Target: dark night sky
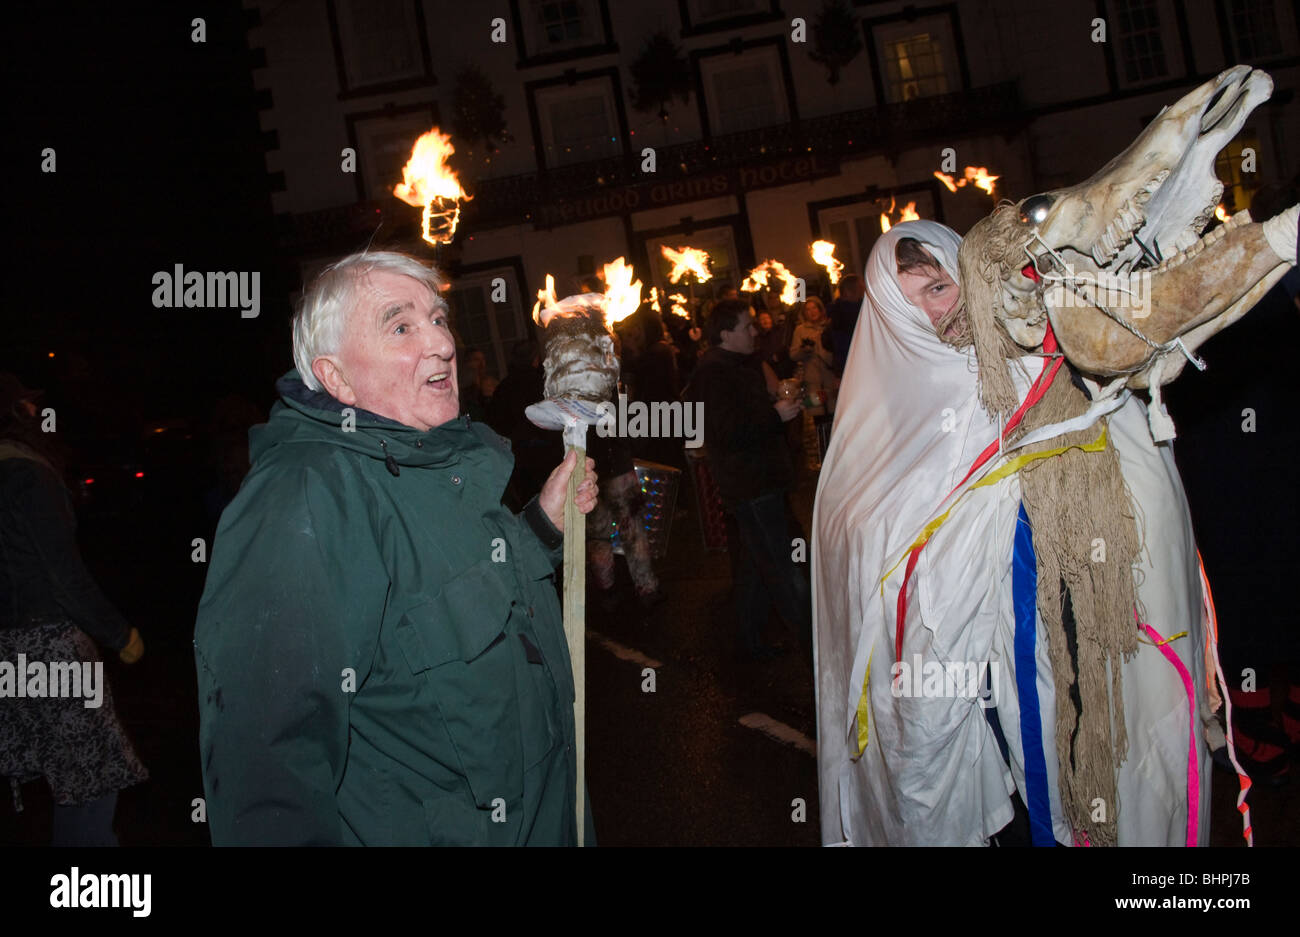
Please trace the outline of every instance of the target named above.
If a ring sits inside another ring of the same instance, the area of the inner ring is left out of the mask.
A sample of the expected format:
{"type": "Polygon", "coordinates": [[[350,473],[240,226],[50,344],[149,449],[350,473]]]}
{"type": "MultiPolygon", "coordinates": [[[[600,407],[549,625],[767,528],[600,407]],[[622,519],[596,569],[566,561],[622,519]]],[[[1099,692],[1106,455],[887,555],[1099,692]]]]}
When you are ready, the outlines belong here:
{"type": "Polygon", "coordinates": [[[284,285],[266,280],[273,271],[272,216],[242,14],[237,2],[145,5],[36,3],[6,4],[3,57],[9,114],[6,156],[6,200],[11,228],[4,286],[5,334],[0,364],[56,394],[71,369],[84,362],[109,393],[126,395],[149,416],[196,414],[222,385],[269,400],[270,362],[288,360],[284,285]],[[177,263],[198,270],[263,270],[261,317],[243,320],[234,309],[154,309],[151,276],[177,263]],[[40,172],[41,150],[49,146],[57,152],[57,173],[40,172]],[[206,18],[207,43],[192,43],[190,20],[206,18]]]}

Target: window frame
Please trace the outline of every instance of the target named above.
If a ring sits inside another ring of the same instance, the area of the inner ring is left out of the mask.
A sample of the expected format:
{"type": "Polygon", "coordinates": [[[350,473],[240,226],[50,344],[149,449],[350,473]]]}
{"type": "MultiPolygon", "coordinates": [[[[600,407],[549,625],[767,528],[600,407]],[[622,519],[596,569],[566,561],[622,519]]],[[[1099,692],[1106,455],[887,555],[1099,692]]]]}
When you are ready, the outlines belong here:
{"type": "Polygon", "coordinates": [[[508,373],[510,354],[514,343],[537,337],[531,318],[532,303],[527,301],[524,267],[521,255],[514,255],[461,265],[448,280],[452,285],[445,295],[452,313],[453,331],[458,340],[458,351],[484,350],[486,356],[490,346],[489,372],[500,381],[508,373]],[[490,338],[488,347],[469,344],[465,339],[463,328],[448,294],[477,285],[484,292],[490,338]],[[513,318],[517,333],[514,339],[504,339],[500,336],[495,307],[491,300],[491,280],[496,276],[506,277],[507,301],[513,305],[513,318]],[[495,371],[491,368],[495,358],[495,371]]]}
{"type": "Polygon", "coordinates": [[[412,146],[420,134],[440,125],[439,107],[437,101],[427,101],[396,107],[353,113],[345,115],[347,140],[357,155],[359,172],[353,173],[358,202],[394,198],[392,187],[401,182],[400,171],[405,159],[398,167],[398,177],[382,191],[370,195],[368,174],[366,170],[373,152],[367,133],[373,133],[382,121],[391,121],[401,118],[403,124],[419,125],[423,127],[411,140],[412,146]]]}
{"type": "Polygon", "coordinates": [[[615,151],[607,155],[591,157],[596,160],[630,156],[630,145],[624,94],[617,67],[580,72],[569,71],[558,77],[528,82],[524,85],[538,171],[580,163],[586,160],[577,160],[558,163],[546,159],[548,140],[543,130],[550,130],[549,117],[544,123],[542,108],[544,102],[538,99],[546,97],[550,90],[566,87],[573,88],[586,83],[605,82],[607,101],[612,101],[615,124],[619,137],[615,151]]]}
{"type": "Polygon", "coordinates": [[[884,42],[890,35],[907,29],[925,30],[927,21],[945,22],[950,49],[945,55],[945,61],[956,65],[949,79],[949,94],[963,92],[972,88],[970,73],[958,7],[955,2],[921,8],[910,8],[904,11],[863,20],[862,26],[866,48],[870,59],[876,102],[879,107],[891,106],[887,93],[888,84],[884,71],[884,42]],[[898,24],[905,24],[901,29],[898,24]]]}
{"type": "Polygon", "coordinates": [[[337,96],[341,100],[396,91],[434,86],[437,82],[432,66],[432,59],[423,7],[421,0],[404,0],[410,13],[410,21],[420,64],[413,73],[395,78],[359,83],[352,81],[349,67],[347,32],[342,27],[340,3],[348,4],[350,0],[325,0],[339,90],[337,96]]]}
{"type": "Polygon", "coordinates": [[[699,15],[698,8],[699,0],[678,0],[679,15],[682,28],[681,33],[683,38],[714,33],[734,31],[745,27],[786,21],[786,17],[780,6],[779,0],[758,0],[759,11],[723,17],[704,18],[699,15]]]}
{"type": "Polygon", "coordinates": [[[594,41],[584,45],[566,46],[557,50],[542,49],[538,31],[525,17],[534,0],[509,0],[511,18],[518,55],[516,69],[522,69],[561,62],[568,62],[579,58],[615,54],[620,51],[615,39],[607,0],[581,0],[593,6],[593,22],[599,34],[594,41]]]}
{"type": "Polygon", "coordinates": [[[783,88],[785,95],[785,123],[795,124],[799,122],[799,112],[790,65],[789,51],[785,35],[743,41],[736,40],[726,45],[694,50],[690,51],[690,60],[696,88],[695,98],[699,116],[702,136],[706,141],[722,134],[717,130],[715,100],[705,76],[705,61],[728,56],[741,58],[748,52],[774,47],[780,69],[779,75],[775,77],[779,92],[783,88]]]}

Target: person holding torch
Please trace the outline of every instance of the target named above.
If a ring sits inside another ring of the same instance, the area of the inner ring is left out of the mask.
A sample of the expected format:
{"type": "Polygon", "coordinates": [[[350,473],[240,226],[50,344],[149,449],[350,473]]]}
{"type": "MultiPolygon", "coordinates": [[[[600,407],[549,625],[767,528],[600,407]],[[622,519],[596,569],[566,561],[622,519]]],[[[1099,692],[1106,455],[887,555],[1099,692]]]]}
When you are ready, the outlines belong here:
{"type": "MultiPolygon", "coordinates": [[[[572,497],[567,490],[579,457],[571,452],[520,514],[501,505],[513,462],[508,441],[459,413],[454,342],[439,274],[406,254],[375,252],[352,255],[326,269],[308,288],[292,326],[296,368],[281,378],[269,422],[250,431],[253,467],[218,528],[194,637],[200,708],[200,750],[213,844],[577,845],[574,679],[553,579],[561,554],[566,507],[580,517],[595,506],[598,482],[590,459],[572,497]]],[[[587,807],[584,842],[595,841],[587,807]]]]}

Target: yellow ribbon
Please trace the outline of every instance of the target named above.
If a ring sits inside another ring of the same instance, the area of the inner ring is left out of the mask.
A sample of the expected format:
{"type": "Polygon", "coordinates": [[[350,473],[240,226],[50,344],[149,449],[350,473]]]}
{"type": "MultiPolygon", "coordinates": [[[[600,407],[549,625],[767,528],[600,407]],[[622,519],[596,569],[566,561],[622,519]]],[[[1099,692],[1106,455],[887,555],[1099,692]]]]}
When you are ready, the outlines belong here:
{"type": "Polygon", "coordinates": [[[857,708],[858,733],[856,757],[860,757],[866,747],[868,740],[868,690],[872,657],[874,653],[874,647],[868,660],[862,691],[857,708]]]}
{"type": "MultiPolygon", "coordinates": [[[[1099,452],[1105,449],[1107,441],[1107,431],[1104,425],[1097,439],[1090,443],[1070,445],[1034,453],[1023,454],[1008,461],[963,491],[951,507],[925,525],[921,533],[914,542],[905,549],[898,562],[885,573],[880,582],[880,591],[883,599],[885,583],[888,579],[914,550],[924,545],[947,520],[952,511],[966,494],[975,489],[994,484],[1016,473],[1034,461],[1061,455],[1073,449],[1088,452],[1099,452]]],[[[868,691],[871,660],[869,656],[866,674],[857,708],[858,728],[857,738],[858,748],[855,757],[860,757],[867,744],[868,691]]],[[[1181,635],[1176,635],[1166,640],[1172,640],[1181,635]]]]}

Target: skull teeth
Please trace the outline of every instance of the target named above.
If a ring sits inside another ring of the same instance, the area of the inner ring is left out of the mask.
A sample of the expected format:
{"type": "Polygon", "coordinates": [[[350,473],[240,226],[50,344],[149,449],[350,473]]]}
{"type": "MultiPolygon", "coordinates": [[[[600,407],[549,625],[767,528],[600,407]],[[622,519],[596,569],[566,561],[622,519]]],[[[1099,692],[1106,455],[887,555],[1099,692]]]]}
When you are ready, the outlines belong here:
{"type": "Polygon", "coordinates": [[[1226,221],[1204,236],[1177,253],[1161,262],[1155,269],[1158,274],[1178,266],[1194,257],[1223,238],[1232,230],[1250,223],[1251,219],[1248,211],[1243,211],[1231,216],[1226,221]]]}
{"type": "Polygon", "coordinates": [[[1163,170],[1120,207],[1117,213],[1093,247],[1093,256],[1099,265],[1106,265],[1129,243],[1145,221],[1144,207],[1154,193],[1169,175],[1169,170],[1163,170]]]}

